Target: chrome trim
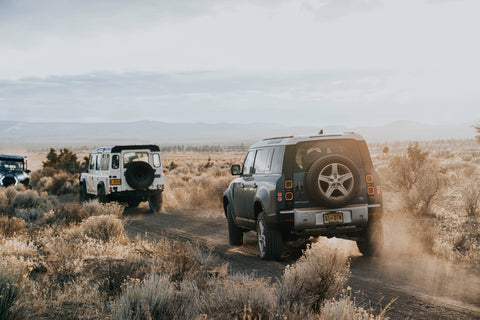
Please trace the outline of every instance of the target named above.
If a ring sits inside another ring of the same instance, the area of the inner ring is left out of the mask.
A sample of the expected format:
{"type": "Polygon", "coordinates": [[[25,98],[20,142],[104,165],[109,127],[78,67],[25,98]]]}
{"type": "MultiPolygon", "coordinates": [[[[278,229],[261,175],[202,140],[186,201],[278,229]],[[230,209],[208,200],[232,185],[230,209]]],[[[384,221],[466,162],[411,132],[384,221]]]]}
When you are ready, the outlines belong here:
{"type": "Polygon", "coordinates": [[[308,208],[294,209],[294,227],[296,231],[301,231],[307,229],[312,229],[326,227],[323,221],[324,214],[335,212],[343,212],[343,223],[335,224],[331,224],[332,226],[343,227],[351,225],[356,226],[363,226],[367,224],[368,220],[368,204],[364,205],[355,205],[338,208],[308,208]]]}

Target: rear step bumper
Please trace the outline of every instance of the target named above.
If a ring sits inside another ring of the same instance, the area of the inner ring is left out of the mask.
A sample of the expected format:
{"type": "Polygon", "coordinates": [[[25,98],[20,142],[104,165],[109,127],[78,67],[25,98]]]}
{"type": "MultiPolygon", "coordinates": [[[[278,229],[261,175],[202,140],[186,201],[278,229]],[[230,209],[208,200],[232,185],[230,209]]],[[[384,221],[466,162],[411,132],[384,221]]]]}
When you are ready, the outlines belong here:
{"type": "MultiPolygon", "coordinates": [[[[335,229],[339,232],[353,232],[365,227],[367,225],[369,214],[369,208],[379,207],[380,205],[357,204],[339,208],[302,208],[293,210],[294,220],[294,229],[296,233],[320,234],[323,233],[335,233],[335,229]],[[342,222],[331,222],[327,223],[324,215],[342,213],[342,222]]],[[[290,210],[288,213],[293,213],[290,210]]]]}

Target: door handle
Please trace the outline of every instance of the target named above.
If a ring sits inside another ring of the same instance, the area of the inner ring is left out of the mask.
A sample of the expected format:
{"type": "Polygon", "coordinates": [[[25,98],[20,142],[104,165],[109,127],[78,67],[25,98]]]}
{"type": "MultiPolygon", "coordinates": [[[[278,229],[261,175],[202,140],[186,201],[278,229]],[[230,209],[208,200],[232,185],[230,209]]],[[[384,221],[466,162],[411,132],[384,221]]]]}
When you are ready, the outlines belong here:
{"type": "Polygon", "coordinates": [[[258,186],[255,182],[253,185],[253,188],[257,188],[258,186]]]}

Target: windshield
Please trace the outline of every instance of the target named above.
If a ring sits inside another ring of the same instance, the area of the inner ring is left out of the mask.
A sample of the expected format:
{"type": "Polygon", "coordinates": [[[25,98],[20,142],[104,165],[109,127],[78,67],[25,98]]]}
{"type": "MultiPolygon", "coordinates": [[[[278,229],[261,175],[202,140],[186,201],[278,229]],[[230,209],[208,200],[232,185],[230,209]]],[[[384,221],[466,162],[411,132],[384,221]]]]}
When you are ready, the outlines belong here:
{"type": "Polygon", "coordinates": [[[24,165],[22,161],[6,160],[0,160],[0,170],[9,171],[13,171],[17,170],[20,171],[24,169],[24,165]]]}
{"type": "Polygon", "coordinates": [[[125,154],[124,152],[123,159],[124,165],[125,165],[132,162],[141,161],[148,163],[149,163],[149,156],[148,152],[126,152],[125,154]]]}

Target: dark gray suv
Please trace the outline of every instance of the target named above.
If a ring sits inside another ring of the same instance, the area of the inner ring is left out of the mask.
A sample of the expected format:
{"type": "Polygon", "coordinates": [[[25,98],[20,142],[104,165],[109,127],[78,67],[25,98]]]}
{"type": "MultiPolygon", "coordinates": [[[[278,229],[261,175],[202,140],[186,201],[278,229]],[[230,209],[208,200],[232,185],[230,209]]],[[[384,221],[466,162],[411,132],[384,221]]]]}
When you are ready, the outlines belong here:
{"type": "Polygon", "coordinates": [[[8,187],[14,185],[22,184],[29,188],[30,178],[30,170],[27,169],[27,159],[25,156],[9,155],[0,154],[0,186],[8,187]]]}
{"type": "Polygon", "coordinates": [[[232,181],[223,196],[224,209],[228,224],[230,245],[241,245],[243,241],[243,234],[250,230],[256,230],[259,252],[262,259],[280,259],[283,246],[287,243],[296,242],[318,236],[337,237],[356,241],[359,250],[365,255],[377,254],[383,243],[383,232],[381,221],[383,211],[380,179],[373,166],[368,148],[365,141],[360,135],[352,133],[342,134],[322,134],[310,136],[291,136],[266,139],[251,146],[242,165],[231,165],[231,172],[238,177],[232,181]]]}

